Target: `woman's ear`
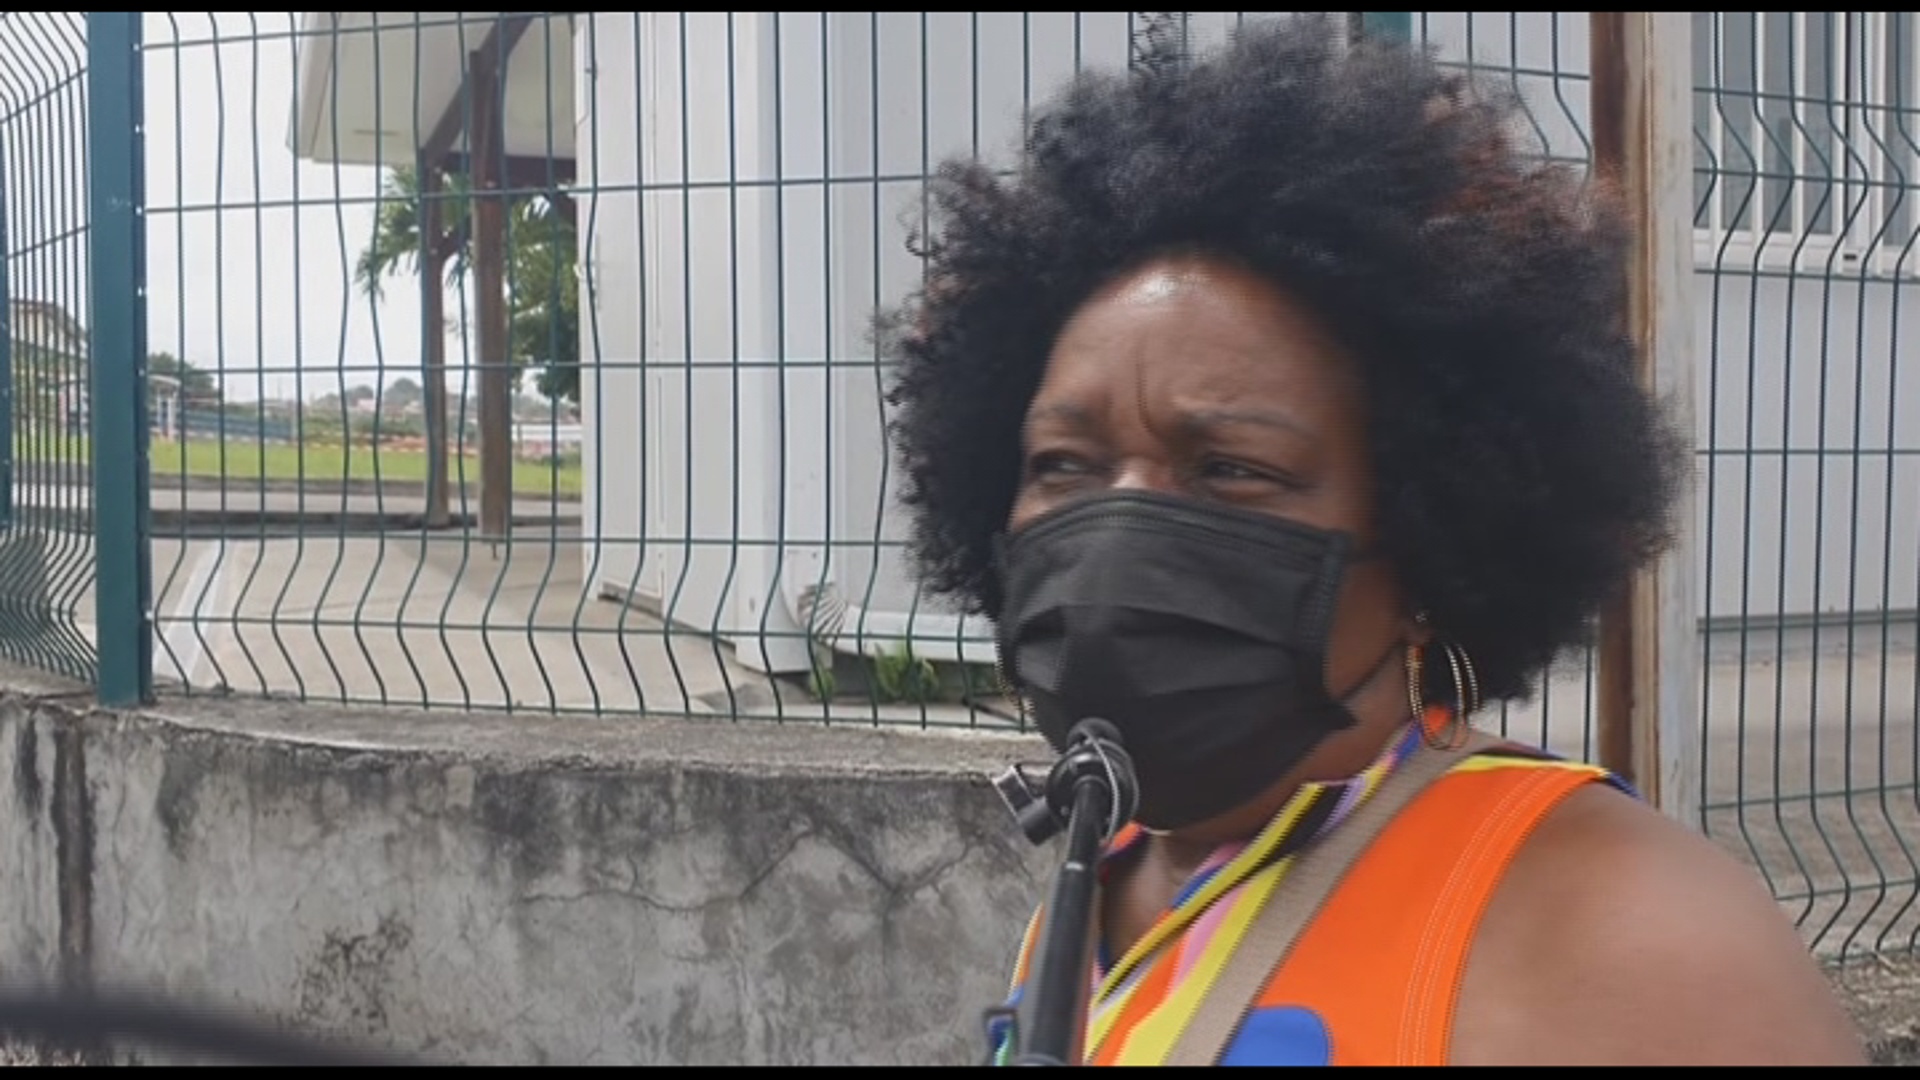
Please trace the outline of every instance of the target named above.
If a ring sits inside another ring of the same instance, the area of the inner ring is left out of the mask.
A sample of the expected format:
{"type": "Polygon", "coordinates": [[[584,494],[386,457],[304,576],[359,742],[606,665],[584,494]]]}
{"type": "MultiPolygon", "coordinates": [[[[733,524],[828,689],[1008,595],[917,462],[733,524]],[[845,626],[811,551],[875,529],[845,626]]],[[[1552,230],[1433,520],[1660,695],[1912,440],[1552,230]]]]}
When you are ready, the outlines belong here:
{"type": "Polygon", "coordinates": [[[1425,648],[1432,643],[1435,635],[1425,611],[1417,611],[1402,618],[1402,636],[1408,644],[1425,648]]]}

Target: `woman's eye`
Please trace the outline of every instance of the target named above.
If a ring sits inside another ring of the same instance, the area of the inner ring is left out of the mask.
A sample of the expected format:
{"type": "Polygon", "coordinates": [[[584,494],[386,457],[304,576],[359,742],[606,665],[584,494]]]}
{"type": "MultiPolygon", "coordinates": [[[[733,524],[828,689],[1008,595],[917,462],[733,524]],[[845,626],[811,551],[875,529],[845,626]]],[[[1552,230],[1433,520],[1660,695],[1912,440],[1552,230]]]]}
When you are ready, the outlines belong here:
{"type": "Polygon", "coordinates": [[[1030,475],[1037,476],[1076,474],[1087,471],[1085,464],[1073,455],[1061,452],[1049,452],[1036,455],[1030,459],[1028,469],[1030,475]]]}
{"type": "Polygon", "coordinates": [[[1214,458],[1203,462],[1199,471],[1200,483],[1222,485],[1250,493],[1256,490],[1263,492],[1298,492],[1305,489],[1297,478],[1284,471],[1272,467],[1251,465],[1229,459],[1214,458]]]}
{"type": "Polygon", "coordinates": [[[1273,481],[1273,477],[1267,473],[1232,461],[1214,459],[1203,463],[1202,474],[1206,479],[1214,481],[1273,481]]]}

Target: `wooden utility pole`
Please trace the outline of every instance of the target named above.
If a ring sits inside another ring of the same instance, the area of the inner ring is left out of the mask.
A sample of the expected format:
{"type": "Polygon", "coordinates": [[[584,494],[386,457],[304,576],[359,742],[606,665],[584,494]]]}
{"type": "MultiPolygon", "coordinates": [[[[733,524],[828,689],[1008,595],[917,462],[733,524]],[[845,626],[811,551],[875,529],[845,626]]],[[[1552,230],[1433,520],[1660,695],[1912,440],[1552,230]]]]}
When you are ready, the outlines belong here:
{"type": "Polygon", "coordinates": [[[427,451],[427,480],[423,518],[426,528],[439,529],[447,527],[451,521],[445,352],[444,279],[448,254],[444,226],[442,173],[439,164],[423,161],[417,169],[420,204],[420,231],[423,241],[420,277],[422,313],[422,400],[427,451]]]}
{"type": "MultiPolygon", "coordinates": [[[[1591,118],[1595,174],[1622,194],[1635,224],[1631,259],[1629,332],[1636,346],[1641,383],[1671,410],[1671,420],[1690,437],[1693,431],[1692,390],[1695,369],[1691,297],[1694,274],[1692,239],[1691,15],[1684,12],[1595,12],[1590,14],[1591,118]]],[[[1600,623],[1596,720],[1601,763],[1629,779],[1663,811],[1693,826],[1699,823],[1700,631],[1695,592],[1695,550],[1691,492],[1684,489],[1675,505],[1677,545],[1667,557],[1641,574],[1603,610],[1600,623]]]]}
{"type": "Polygon", "coordinates": [[[472,183],[473,267],[478,347],[478,415],[481,468],[481,532],[485,537],[506,538],[511,527],[512,433],[512,378],[505,276],[507,250],[502,107],[504,49],[482,49],[470,55],[468,85],[471,98],[471,125],[468,141],[472,183]]]}

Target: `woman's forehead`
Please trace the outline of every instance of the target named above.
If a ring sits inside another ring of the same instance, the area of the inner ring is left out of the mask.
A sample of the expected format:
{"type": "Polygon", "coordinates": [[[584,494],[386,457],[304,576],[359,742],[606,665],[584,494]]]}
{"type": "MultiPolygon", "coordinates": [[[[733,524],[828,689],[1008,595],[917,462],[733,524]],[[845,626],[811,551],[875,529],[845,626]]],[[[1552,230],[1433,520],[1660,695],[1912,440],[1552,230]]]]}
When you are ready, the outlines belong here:
{"type": "Polygon", "coordinates": [[[1193,413],[1258,414],[1264,406],[1281,405],[1297,425],[1299,413],[1352,407],[1356,386],[1350,359],[1311,311],[1263,278],[1228,263],[1184,256],[1143,265],[1100,289],[1077,310],[1057,338],[1028,419],[1084,423],[1103,400],[1124,395],[1193,413]]]}

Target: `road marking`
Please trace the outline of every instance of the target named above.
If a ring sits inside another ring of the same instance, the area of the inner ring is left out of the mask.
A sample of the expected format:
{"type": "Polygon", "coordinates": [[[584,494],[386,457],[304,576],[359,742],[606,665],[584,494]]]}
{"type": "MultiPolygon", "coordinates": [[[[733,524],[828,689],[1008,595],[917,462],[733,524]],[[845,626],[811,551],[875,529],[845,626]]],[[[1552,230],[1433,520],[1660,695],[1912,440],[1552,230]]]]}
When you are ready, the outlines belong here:
{"type": "Polygon", "coordinates": [[[226,540],[215,540],[208,544],[196,559],[171,613],[161,619],[156,631],[164,639],[165,649],[157,650],[158,655],[170,655],[178,667],[178,674],[190,687],[203,688],[202,671],[219,635],[230,631],[233,612],[224,610],[228,567],[226,540]],[[196,626],[215,619],[210,635],[205,629],[196,634],[196,626]]]}

